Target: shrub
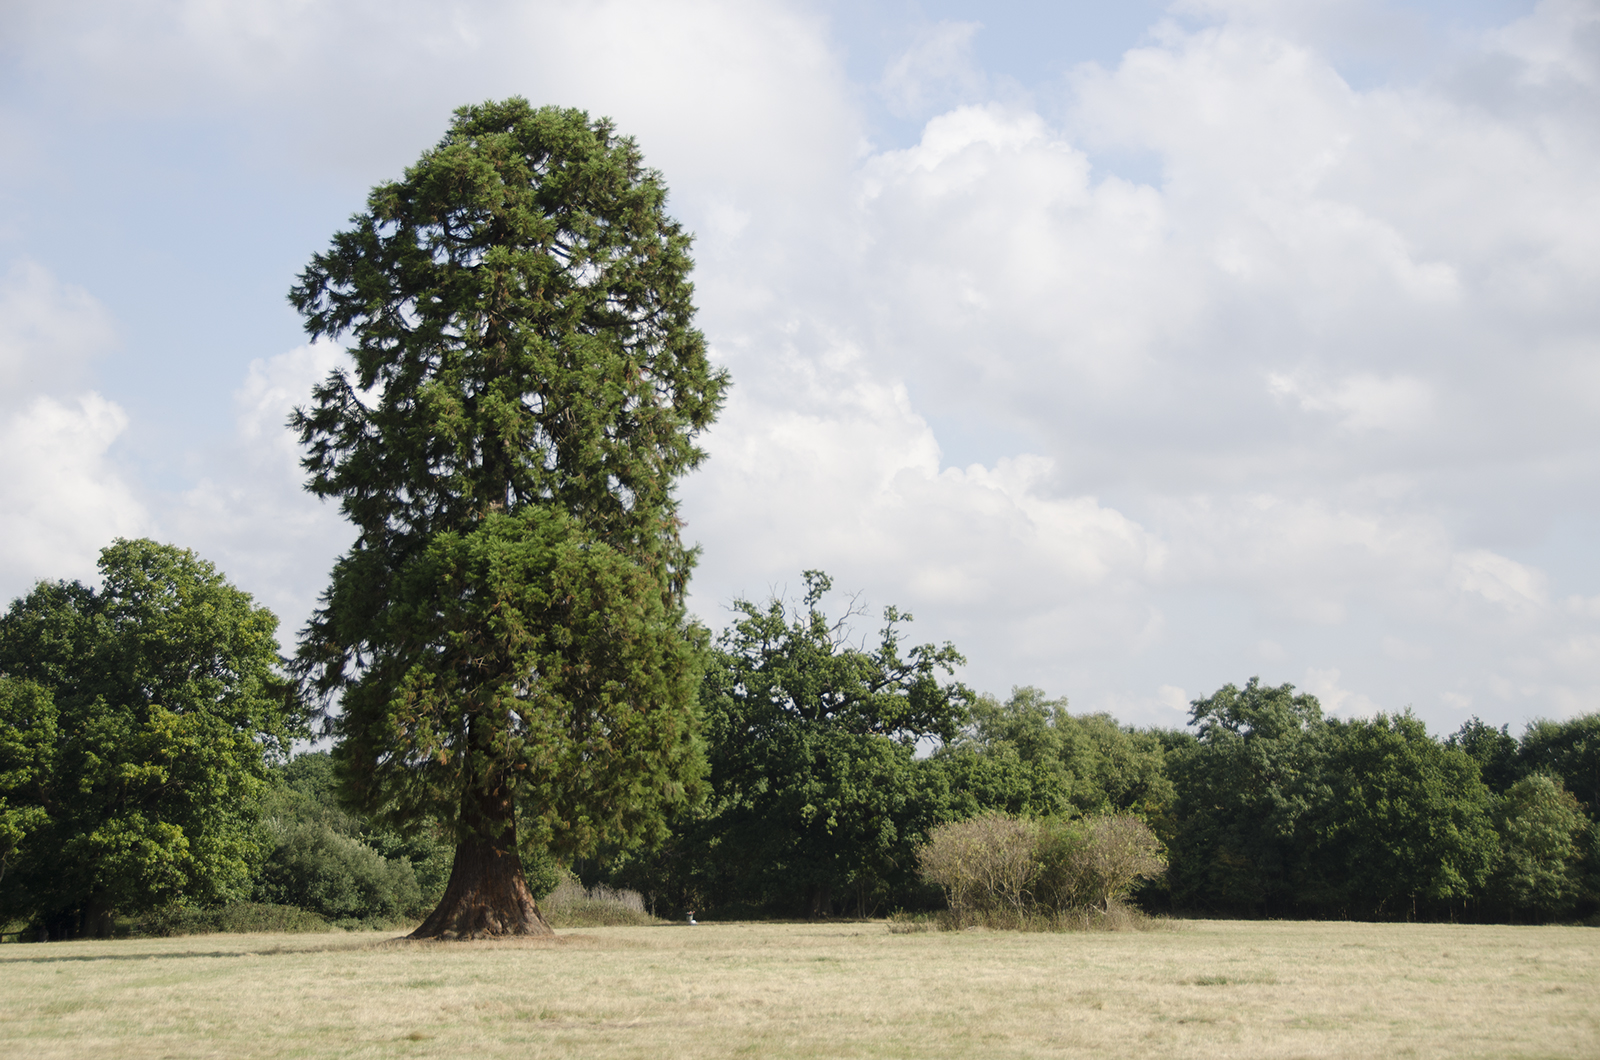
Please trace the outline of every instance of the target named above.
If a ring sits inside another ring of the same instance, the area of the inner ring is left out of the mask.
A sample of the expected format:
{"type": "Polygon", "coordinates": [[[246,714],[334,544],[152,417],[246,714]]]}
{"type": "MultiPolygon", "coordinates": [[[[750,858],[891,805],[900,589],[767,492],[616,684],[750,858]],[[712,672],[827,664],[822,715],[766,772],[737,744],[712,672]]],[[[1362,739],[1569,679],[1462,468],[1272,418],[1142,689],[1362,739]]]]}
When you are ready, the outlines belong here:
{"type": "Polygon", "coordinates": [[[396,919],[420,913],[422,894],[408,858],[386,859],[361,840],[343,834],[321,821],[303,821],[287,827],[263,868],[257,883],[257,895],[268,903],[296,905],[331,919],[396,919]]]}
{"type": "Polygon", "coordinates": [[[1125,898],[1140,881],[1159,877],[1167,868],[1157,839],[1143,821],[1126,815],[1104,815],[1072,821],[1051,820],[1041,823],[1038,856],[1041,864],[1036,894],[1040,905],[1060,913],[1083,908],[1097,908],[1109,914],[1113,902],[1125,898]]]}
{"type": "Polygon", "coordinates": [[[611,888],[602,884],[587,889],[576,879],[569,875],[540,901],[540,908],[547,921],[554,927],[638,926],[656,923],[656,919],[645,908],[642,897],[637,891],[611,888]]]}
{"type": "Polygon", "coordinates": [[[987,813],[964,821],[952,822],[935,828],[917,855],[923,876],[944,890],[951,913],[959,920],[974,914],[992,914],[1003,911],[1019,916],[1025,915],[1031,903],[1032,888],[1039,866],[1037,861],[1038,827],[1035,822],[996,813],[987,813]]]}
{"type": "Polygon", "coordinates": [[[1126,897],[1140,880],[1155,878],[1166,870],[1158,841],[1145,823],[1131,816],[1109,815],[1073,820],[1054,818],[1035,821],[991,813],[937,827],[917,855],[923,876],[944,891],[953,922],[1023,929],[1066,925],[1065,920],[1082,920],[1088,910],[1110,917],[1115,902],[1126,897]]]}

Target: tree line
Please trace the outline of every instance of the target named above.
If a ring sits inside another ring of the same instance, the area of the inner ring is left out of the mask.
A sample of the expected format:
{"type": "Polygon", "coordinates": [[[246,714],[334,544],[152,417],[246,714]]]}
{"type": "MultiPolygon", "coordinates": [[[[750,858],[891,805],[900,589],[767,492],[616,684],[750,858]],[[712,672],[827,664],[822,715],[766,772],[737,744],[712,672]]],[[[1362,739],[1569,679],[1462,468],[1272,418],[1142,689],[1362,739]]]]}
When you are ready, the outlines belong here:
{"type": "MultiPolygon", "coordinates": [[[[1440,740],[1409,712],[1358,719],[1325,718],[1315,697],[1251,680],[1193,701],[1188,728],[1133,728],[1022,686],[1005,698],[975,694],[951,677],[963,659],[952,645],[906,643],[908,615],[889,607],[873,642],[856,638],[857,609],[826,614],[827,575],[808,571],[799,601],[736,602],[736,621],[702,646],[689,799],[651,835],[611,828],[583,855],[566,856],[533,827],[520,832],[518,855],[535,901],[569,874],[641,891],[662,916],[860,916],[994,901],[1099,904],[1128,893],[1148,909],[1209,915],[1536,920],[1593,916],[1600,901],[1600,715],[1534,723],[1519,737],[1473,719],[1440,740]],[[964,882],[974,842],[999,852],[987,891],[964,882]],[[1112,843],[1129,867],[1119,875],[1085,861],[1112,843]]],[[[105,931],[110,916],[253,901],[306,909],[336,923],[420,919],[442,899],[454,863],[451,821],[424,815],[398,827],[362,810],[347,778],[327,752],[288,753],[307,732],[305,704],[280,672],[273,617],[192,552],[147,541],[119,541],[101,554],[102,586],[43,582],[0,617],[0,919],[49,938],[105,931]]]]}
{"type": "Polygon", "coordinates": [[[850,644],[844,624],[818,608],[829,580],[812,572],[801,606],[738,604],[741,617],[718,639],[703,687],[710,795],[676,819],[670,840],[654,852],[624,853],[604,870],[675,907],[788,915],[853,914],[928,907],[942,900],[919,867],[918,850],[942,823],[993,814],[1042,822],[1124,817],[1144,822],[1161,844],[1168,870],[1139,887],[1136,898],[1150,909],[1205,915],[1529,920],[1593,915],[1600,906],[1600,714],[1533,723],[1520,738],[1473,719],[1441,740],[1409,711],[1351,719],[1324,717],[1316,697],[1252,680],[1192,702],[1188,728],[1130,728],[1106,714],[1076,714],[1035,687],[1016,687],[1004,701],[937,678],[961,661],[952,645],[905,648],[900,631],[906,616],[890,607],[877,646],[850,644]]]}

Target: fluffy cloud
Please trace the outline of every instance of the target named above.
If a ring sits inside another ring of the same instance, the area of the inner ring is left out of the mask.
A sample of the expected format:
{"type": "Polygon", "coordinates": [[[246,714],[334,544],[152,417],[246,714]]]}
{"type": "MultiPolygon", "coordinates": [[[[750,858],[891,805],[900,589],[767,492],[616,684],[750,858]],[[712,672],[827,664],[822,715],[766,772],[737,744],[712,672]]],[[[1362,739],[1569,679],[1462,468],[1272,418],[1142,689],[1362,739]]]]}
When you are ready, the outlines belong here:
{"type": "MultiPolygon", "coordinates": [[[[1471,705],[1560,710],[1600,692],[1586,605],[1558,606],[1562,575],[1514,557],[1537,546],[1547,519],[1594,511],[1600,315],[1593,300],[1600,215],[1592,118],[1600,106],[1583,37],[1593,9],[1553,3],[1428,79],[1355,89],[1317,46],[1328,17],[1284,21],[1281,5],[1230,6],[1213,25],[1165,25],[1112,69],[1086,66],[1072,74],[1064,124],[1022,104],[974,98],[931,119],[914,147],[871,153],[858,168],[852,239],[814,250],[854,279],[847,300],[790,303],[764,334],[752,323],[729,359],[751,403],[719,424],[713,465],[689,494],[712,584],[764,584],[781,563],[845,565],[961,638],[984,685],[1053,676],[1084,705],[1112,703],[1153,718],[1170,709],[1172,678],[1201,687],[1266,666],[1277,681],[1300,674],[1346,712],[1414,705],[1445,725],[1471,705]],[[854,350],[855,377],[822,385],[832,411],[802,412],[808,387],[792,383],[794,361],[822,373],[841,348],[854,350]],[[936,455],[947,432],[990,439],[979,463],[936,455]],[[1160,178],[1119,176],[1118,158],[1155,158],[1160,178]],[[781,369],[741,351],[786,348],[781,369]],[[743,503],[709,506],[719,484],[743,503]]],[[[960,69],[957,26],[888,66],[886,87],[921,69],[960,69]]]]}
{"type": "Polygon", "coordinates": [[[85,290],[63,283],[37,262],[23,260],[14,262],[0,281],[0,409],[14,410],[32,401],[38,394],[57,394],[80,388],[85,383],[92,363],[114,345],[117,333],[108,311],[85,290]]]}
{"type": "Polygon", "coordinates": [[[233,396],[234,436],[201,456],[194,484],[169,501],[161,532],[217,563],[233,580],[275,611],[288,628],[280,630],[280,640],[287,646],[302,619],[308,615],[336,556],[354,537],[333,502],[322,502],[305,492],[299,445],[284,425],[293,409],[308,402],[311,389],[347,359],[339,345],[321,341],[251,363],[245,380],[233,396]]]}
{"type": "Polygon", "coordinates": [[[42,395],[18,413],[7,414],[0,423],[0,538],[6,542],[0,565],[0,578],[12,594],[21,594],[38,578],[91,578],[99,549],[118,536],[138,536],[150,522],[142,504],[107,454],[127,423],[125,414],[114,404],[92,391],[66,403],[42,395]]]}
{"type": "Polygon", "coordinates": [[[0,584],[7,595],[22,594],[39,578],[90,578],[99,549],[115,537],[139,534],[149,523],[148,514],[110,450],[127,425],[127,416],[116,403],[85,387],[94,360],[109,351],[116,338],[110,315],[87,291],[62,283],[36,262],[16,262],[0,282],[0,542],[0,584]]]}

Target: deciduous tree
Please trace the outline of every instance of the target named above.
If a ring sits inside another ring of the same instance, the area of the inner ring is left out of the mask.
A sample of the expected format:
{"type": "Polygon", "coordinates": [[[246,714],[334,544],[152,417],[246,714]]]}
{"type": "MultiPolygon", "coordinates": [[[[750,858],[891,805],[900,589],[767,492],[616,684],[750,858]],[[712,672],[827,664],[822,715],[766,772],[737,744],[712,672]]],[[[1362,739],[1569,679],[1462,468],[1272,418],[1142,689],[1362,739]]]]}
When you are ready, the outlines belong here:
{"type": "Polygon", "coordinates": [[[852,896],[858,908],[867,912],[872,895],[892,876],[913,877],[917,783],[912,757],[917,740],[927,737],[949,740],[964,720],[969,693],[960,683],[939,680],[963,661],[951,644],[902,648],[900,626],[911,616],[887,607],[877,647],[851,643],[850,614],[831,619],[821,608],[832,581],[821,572],[809,571],[802,605],[793,611],[777,598],[762,606],[742,599],[734,604],[741,617],[722,635],[704,690],[713,790],[706,815],[689,830],[707,856],[722,858],[724,892],[758,902],[826,915],[835,894],[852,896]]]}
{"type": "Polygon", "coordinates": [[[1320,775],[1322,712],[1315,696],[1295,693],[1292,685],[1264,686],[1253,677],[1242,689],[1230,684],[1191,705],[1191,722],[1200,730],[1197,742],[1168,758],[1177,791],[1177,808],[1170,842],[1172,890],[1178,902],[1204,908],[1255,913],[1285,908],[1297,899],[1292,873],[1298,857],[1295,829],[1314,802],[1320,775]]]}
{"type": "Polygon", "coordinates": [[[1593,825],[1580,811],[1578,802],[1557,780],[1537,772],[1517,781],[1497,803],[1493,817],[1501,841],[1489,888],[1492,897],[1510,911],[1526,911],[1542,917],[1559,914],[1570,909],[1581,893],[1582,842],[1593,825]]]}
{"type": "Polygon", "coordinates": [[[1323,779],[1313,810],[1302,822],[1301,902],[1356,915],[1415,915],[1418,903],[1453,903],[1479,894],[1496,856],[1497,842],[1490,820],[1491,797],[1472,758],[1463,750],[1434,741],[1420,720],[1408,712],[1328,723],[1322,764],[1323,779]]]}
{"type": "Polygon", "coordinates": [[[146,540],[121,540],[101,552],[99,588],[72,582],[41,583],[0,617],[0,919],[29,918],[51,939],[103,930],[110,912],[139,913],[179,898],[202,904],[247,895],[252,873],[264,854],[255,812],[269,756],[280,756],[300,723],[299,709],[277,667],[276,618],[191,552],[146,540]]]}

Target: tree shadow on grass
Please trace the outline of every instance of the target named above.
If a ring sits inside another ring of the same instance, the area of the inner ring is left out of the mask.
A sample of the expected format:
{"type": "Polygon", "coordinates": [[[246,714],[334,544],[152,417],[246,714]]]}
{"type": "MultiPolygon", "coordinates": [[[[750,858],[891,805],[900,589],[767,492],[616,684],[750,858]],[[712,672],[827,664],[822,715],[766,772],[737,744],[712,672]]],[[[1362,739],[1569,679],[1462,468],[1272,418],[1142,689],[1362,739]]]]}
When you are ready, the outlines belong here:
{"type": "MultiPolygon", "coordinates": [[[[233,958],[283,956],[339,951],[355,951],[378,948],[393,940],[353,940],[297,947],[279,946],[258,949],[246,948],[207,950],[162,951],[142,950],[126,953],[113,953],[14,955],[0,950],[0,969],[8,965],[66,963],[91,963],[103,961],[139,961],[206,958],[233,958]]],[[[8,944],[4,950],[26,946],[45,947],[58,944],[8,944]]]]}

